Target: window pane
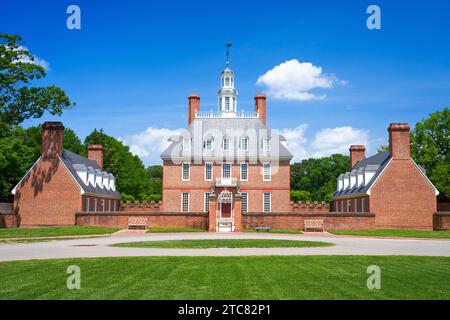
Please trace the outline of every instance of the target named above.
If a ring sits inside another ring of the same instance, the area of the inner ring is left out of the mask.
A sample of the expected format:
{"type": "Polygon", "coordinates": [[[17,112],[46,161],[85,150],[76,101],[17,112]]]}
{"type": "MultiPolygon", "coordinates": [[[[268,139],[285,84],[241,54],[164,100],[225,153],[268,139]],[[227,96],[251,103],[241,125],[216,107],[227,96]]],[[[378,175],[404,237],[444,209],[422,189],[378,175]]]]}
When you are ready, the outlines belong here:
{"type": "Polygon", "coordinates": [[[189,180],[189,176],[190,166],[188,163],[183,163],[182,168],[183,169],[182,178],[184,180],[189,180]]]}
{"type": "Polygon", "coordinates": [[[246,164],[241,164],[241,180],[248,180],[248,164],[244,163],[246,164]]]}
{"type": "Polygon", "coordinates": [[[248,210],[248,194],[246,193],[242,193],[242,203],[241,208],[243,213],[247,212],[248,210]]]}
{"type": "Polygon", "coordinates": [[[231,164],[229,163],[225,163],[223,164],[222,165],[222,177],[225,178],[231,178],[231,164]]]}
{"type": "Polygon", "coordinates": [[[229,138],[224,138],[223,141],[223,149],[225,150],[229,150],[229,138]]]}
{"type": "Polygon", "coordinates": [[[205,212],[209,212],[209,199],[210,193],[205,193],[204,196],[204,210],[205,212]]]}
{"type": "Polygon", "coordinates": [[[269,193],[264,193],[263,196],[263,208],[264,212],[270,212],[271,210],[271,194],[269,193]]]}
{"type": "Polygon", "coordinates": [[[270,163],[267,163],[263,164],[263,180],[268,181],[272,180],[271,179],[271,167],[270,163]]]}
{"type": "Polygon", "coordinates": [[[189,210],[189,193],[182,193],[182,212],[188,212],[189,210]]]}

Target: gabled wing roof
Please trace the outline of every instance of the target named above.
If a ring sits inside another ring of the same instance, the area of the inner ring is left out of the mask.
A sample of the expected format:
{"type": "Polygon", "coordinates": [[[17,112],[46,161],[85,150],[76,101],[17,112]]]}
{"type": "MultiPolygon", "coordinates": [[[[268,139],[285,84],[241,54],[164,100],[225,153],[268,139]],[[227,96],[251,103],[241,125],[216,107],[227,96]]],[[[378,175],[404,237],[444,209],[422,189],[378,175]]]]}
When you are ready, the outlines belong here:
{"type": "Polygon", "coordinates": [[[389,151],[384,151],[372,156],[367,158],[356,163],[351,172],[355,172],[363,168],[367,169],[371,169],[375,171],[375,173],[371,180],[363,186],[344,189],[339,191],[334,191],[333,197],[337,197],[342,196],[362,193],[366,193],[370,188],[384,169],[389,162],[391,158],[389,151]]]}
{"type": "Polygon", "coordinates": [[[91,167],[95,170],[102,170],[95,160],[90,160],[84,157],[70,151],[64,150],[60,158],[61,160],[82,189],[87,193],[91,193],[113,197],[120,198],[120,193],[111,189],[103,188],[96,186],[95,187],[90,184],[86,185],[82,180],[77,173],[75,168],[78,165],[84,165],[87,167],[91,167]]]}

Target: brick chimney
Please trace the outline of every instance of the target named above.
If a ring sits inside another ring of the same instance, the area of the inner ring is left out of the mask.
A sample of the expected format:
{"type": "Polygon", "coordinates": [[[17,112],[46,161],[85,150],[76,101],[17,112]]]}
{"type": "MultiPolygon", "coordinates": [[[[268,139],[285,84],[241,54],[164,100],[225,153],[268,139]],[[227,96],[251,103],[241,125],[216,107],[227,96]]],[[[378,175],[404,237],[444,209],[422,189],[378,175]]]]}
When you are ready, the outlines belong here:
{"type": "Polygon", "coordinates": [[[388,129],[389,135],[389,144],[391,157],[395,160],[410,160],[410,126],[406,123],[391,123],[388,129]]]}
{"type": "Polygon", "coordinates": [[[266,95],[264,94],[258,94],[254,97],[255,103],[255,112],[259,112],[259,117],[263,124],[266,125],[266,95]]]}
{"type": "Polygon", "coordinates": [[[61,122],[45,122],[42,127],[42,135],[41,154],[44,159],[56,159],[62,155],[63,149],[63,139],[64,127],[61,122]]]}
{"type": "Polygon", "coordinates": [[[188,108],[189,106],[188,115],[188,126],[194,120],[195,116],[196,113],[199,112],[200,98],[200,96],[196,94],[190,94],[188,98],[188,108]]]}
{"type": "Polygon", "coordinates": [[[102,145],[98,144],[93,144],[88,146],[88,159],[91,160],[95,160],[101,169],[103,168],[103,149],[102,145]]]}
{"type": "Polygon", "coordinates": [[[353,168],[357,162],[365,159],[365,146],[363,145],[352,145],[349,150],[350,152],[350,161],[351,167],[349,168],[353,168]]]}

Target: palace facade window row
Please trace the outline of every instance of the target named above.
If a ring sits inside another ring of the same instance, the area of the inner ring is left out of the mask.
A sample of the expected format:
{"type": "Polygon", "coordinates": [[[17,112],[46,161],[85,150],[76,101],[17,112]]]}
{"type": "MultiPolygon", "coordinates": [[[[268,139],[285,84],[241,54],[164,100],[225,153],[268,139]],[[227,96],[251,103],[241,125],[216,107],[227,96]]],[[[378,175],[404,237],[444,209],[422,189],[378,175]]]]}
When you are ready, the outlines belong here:
{"type": "MultiPolygon", "coordinates": [[[[232,178],[232,163],[224,162],[221,166],[221,179],[227,179],[232,178]]],[[[262,164],[262,173],[263,181],[267,182],[270,181],[272,176],[271,163],[267,162],[262,164]]],[[[204,181],[213,181],[213,162],[206,162],[204,166],[204,181]]],[[[249,167],[248,163],[244,162],[239,164],[240,170],[240,181],[249,181],[249,167]]],[[[181,176],[183,181],[190,181],[190,172],[191,166],[189,162],[184,162],[181,167],[182,169],[181,176]]]]}
{"type": "MultiPolygon", "coordinates": [[[[190,192],[181,192],[181,212],[190,212],[190,203],[191,201],[190,192]]],[[[271,192],[264,192],[261,199],[262,203],[263,212],[267,213],[271,213],[271,192]]],[[[247,192],[242,192],[241,205],[241,213],[245,213],[249,212],[249,196],[247,192]]],[[[210,195],[209,191],[204,193],[203,204],[204,212],[209,212],[210,208],[210,195]]]]}
{"type": "MultiPolygon", "coordinates": [[[[213,137],[209,137],[205,139],[203,144],[203,148],[208,151],[213,151],[215,148],[215,142],[213,137]]],[[[249,151],[249,137],[244,137],[239,139],[239,149],[242,151],[249,151]]],[[[264,138],[261,140],[261,144],[263,151],[269,152],[271,149],[271,138],[264,138]]],[[[192,143],[192,138],[183,138],[183,151],[191,151],[192,143]]],[[[224,137],[222,141],[222,148],[225,152],[230,150],[230,137],[224,137]]]]}

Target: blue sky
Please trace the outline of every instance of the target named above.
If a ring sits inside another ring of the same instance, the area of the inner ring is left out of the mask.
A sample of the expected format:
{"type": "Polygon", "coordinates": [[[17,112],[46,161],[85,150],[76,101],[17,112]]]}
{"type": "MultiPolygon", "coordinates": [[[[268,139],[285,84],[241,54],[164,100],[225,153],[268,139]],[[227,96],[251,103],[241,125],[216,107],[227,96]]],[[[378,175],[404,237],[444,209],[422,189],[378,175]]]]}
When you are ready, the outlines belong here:
{"type": "MultiPolygon", "coordinates": [[[[326,97],[322,99],[300,100],[268,97],[268,126],[282,130],[286,134],[297,159],[348,149],[348,144],[360,142],[368,145],[369,155],[387,140],[387,127],[390,122],[408,122],[412,125],[433,112],[450,105],[450,3],[446,1],[281,1],[63,1],[0,1],[0,32],[20,34],[33,54],[49,63],[48,77],[41,84],[54,84],[64,89],[77,106],[58,119],[77,132],[82,139],[95,128],[102,128],[110,135],[123,138],[142,158],[146,164],[157,163],[159,150],[164,146],[164,135],[187,125],[187,94],[194,92],[201,95],[201,110],[216,109],[216,93],[219,87],[219,74],[224,66],[224,44],[227,39],[232,39],[232,67],[236,75],[236,86],[239,92],[238,108],[253,110],[253,96],[260,92],[270,92],[268,85],[257,84],[258,78],[282,63],[296,59],[299,65],[308,62],[323,69],[319,77],[332,81],[331,88],[312,88],[309,92],[326,97]],[[81,8],[81,30],[68,30],[66,26],[67,8],[72,3],[81,8]],[[370,30],[366,27],[367,7],[376,3],[381,9],[381,30],[370,30]]],[[[23,124],[28,126],[57,118],[48,115],[23,124]]]]}

